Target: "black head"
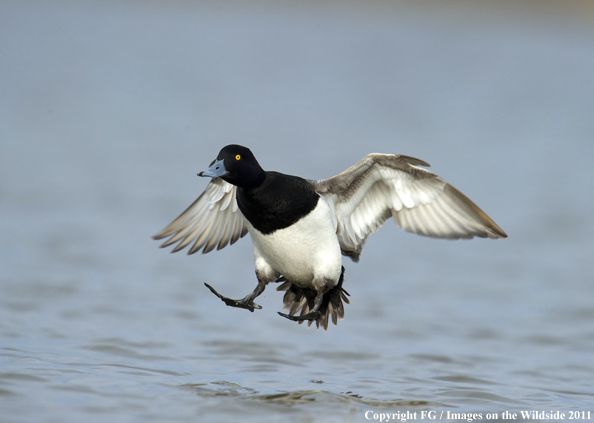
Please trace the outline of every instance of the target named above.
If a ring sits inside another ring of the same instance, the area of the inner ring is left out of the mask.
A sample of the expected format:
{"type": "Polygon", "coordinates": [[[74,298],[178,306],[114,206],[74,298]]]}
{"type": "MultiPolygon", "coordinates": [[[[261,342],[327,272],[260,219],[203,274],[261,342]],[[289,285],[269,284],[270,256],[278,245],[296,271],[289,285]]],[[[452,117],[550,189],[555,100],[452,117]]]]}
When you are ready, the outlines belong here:
{"type": "Polygon", "coordinates": [[[262,184],[265,178],[265,173],[250,150],[248,148],[238,145],[228,145],[221,150],[215,161],[213,161],[208,169],[199,173],[198,176],[206,176],[214,178],[219,177],[232,184],[240,187],[249,189],[258,187],[262,184]]]}

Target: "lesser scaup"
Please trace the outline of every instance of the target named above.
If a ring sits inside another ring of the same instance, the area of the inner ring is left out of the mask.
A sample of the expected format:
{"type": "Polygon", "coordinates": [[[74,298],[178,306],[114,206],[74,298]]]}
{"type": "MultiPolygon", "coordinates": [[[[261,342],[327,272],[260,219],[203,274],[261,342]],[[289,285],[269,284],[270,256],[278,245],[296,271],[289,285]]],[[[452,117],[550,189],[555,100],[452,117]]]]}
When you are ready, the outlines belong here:
{"type": "Polygon", "coordinates": [[[349,303],[346,292],[342,287],[344,276],[341,253],[357,262],[368,236],[380,228],[387,219],[392,217],[396,225],[410,232],[432,237],[454,239],[479,237],[496,239],[508,237],[501,228],[467,197],[438,176],[418,166],[429,166],[426,162],[409,156],[385,154],[370,154],[345,171],[329,179],[314,181],[270,171],[264,171],[248,147],[229,145],[222,149],[209,168],[197,175],[212,178],[202,195],[176,219],[153,238],[158,239],[170,237],[161,247],[179,243],[171,252],[176,252],[191,244],[188,255],[200,250],[204,253],[223,248],[249,233],[254,244],[255,265],[258,284],[253,292],[238,301],[224,297],[209,285],[204,284],[227,305],[253,311],[262,307],[253,302],[270,282],[284,282],[276,290],[285,291],[283,302],[289,313],[279,315],[300,323],[307,321],[327,329],[329,316],[335,324],[344,317],[343,301],[349,303]]]}

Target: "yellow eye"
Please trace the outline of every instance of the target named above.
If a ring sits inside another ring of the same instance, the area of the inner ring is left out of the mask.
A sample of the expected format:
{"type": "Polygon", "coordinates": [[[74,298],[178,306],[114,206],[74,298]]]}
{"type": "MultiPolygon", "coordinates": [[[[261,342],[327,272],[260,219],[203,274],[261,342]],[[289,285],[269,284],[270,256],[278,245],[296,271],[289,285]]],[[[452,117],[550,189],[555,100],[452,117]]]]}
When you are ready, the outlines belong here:
{"type": "Polygon", "coordinates": [[[235,158],[238,162],[241,158],[241,157],[239,154],[235,156],[235,158]]]}

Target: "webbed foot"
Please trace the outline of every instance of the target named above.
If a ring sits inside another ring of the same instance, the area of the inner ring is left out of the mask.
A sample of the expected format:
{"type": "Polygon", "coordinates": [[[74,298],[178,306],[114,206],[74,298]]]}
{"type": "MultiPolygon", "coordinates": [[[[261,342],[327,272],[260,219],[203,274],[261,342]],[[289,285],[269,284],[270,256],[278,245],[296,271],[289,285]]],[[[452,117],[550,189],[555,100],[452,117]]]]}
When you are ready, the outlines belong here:
{"type": "Polygon", "coordinates": [[[241,308],[246,309],[252,312],[256,309],[262,309],[261,306],[253,302],[254,298],[258,296],[264,289],[263,286],[260,291],[260,283],[254,292],[253,292],[242,299],[237,300],[226,297],[220,294],[212,287],[208,283],[203,284],[208,288],[209,288],[211,292],[223,301],[226,305],[237,308],[241,308]]]}
{"type": "Polygon", "coordinates": [[[301,316],[299,316],[291,315],[279,312],[277,313],[281,316],[293,321],[301,322],[304,321],[310,321],[319,319],[321,316],[321,312],[317,311],[314,311],[301,316]]]}

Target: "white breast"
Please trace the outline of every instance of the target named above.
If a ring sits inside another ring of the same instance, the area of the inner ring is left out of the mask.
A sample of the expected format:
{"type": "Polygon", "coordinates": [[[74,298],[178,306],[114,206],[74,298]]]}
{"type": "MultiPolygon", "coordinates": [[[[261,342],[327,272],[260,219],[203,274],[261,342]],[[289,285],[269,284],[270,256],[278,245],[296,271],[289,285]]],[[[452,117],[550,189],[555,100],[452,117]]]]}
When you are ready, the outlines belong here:
{"type": "Polygon", "coordinates": [[[341,271],[341,252],[336,233],[336,219],[330,207],[325,199],[321,197],[316,208],[306,216],[287,228],[278,230],[265,236],[247,222],[247,227],[253,242],[256,265],[256,269],[259,273],[270,274],[272,270],[285,276],[287,280],[301,287],[314,288],[328,280],[338,281],[341,271]]]}

